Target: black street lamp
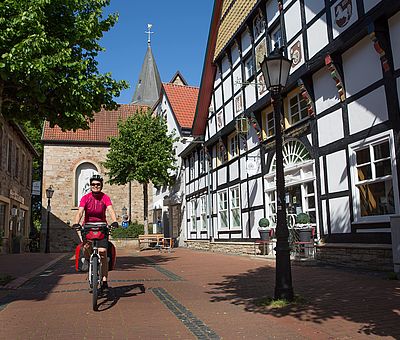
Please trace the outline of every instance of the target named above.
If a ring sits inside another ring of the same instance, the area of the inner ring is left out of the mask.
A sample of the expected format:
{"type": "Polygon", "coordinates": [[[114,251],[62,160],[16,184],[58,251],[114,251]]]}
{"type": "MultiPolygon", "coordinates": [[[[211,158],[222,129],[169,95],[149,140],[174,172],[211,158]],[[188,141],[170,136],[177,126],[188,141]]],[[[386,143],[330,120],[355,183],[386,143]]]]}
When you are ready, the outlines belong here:
{"type": "Polygon", "coordinates": [[[47,213],[47,225],[46,236],[45,249],[45,253],[49,253],[50,251],[50,239],[49,232],[50,220],[50,216],[51,208],[50,201],[54,193],[54,190],[51,185],[50,187],[46,189],[46,196],[48,200],[47,213]]]}
{"type": "Polygon", "coordinates": [[[271,94],[272,103],[274,108],[276,159],[276,182],[277,200],[276,241],[276,277],[274,299],[284,299],[289,301],[293,300],[293,292],[291,270],[289,241],[289,233],[287,225],[286,213],[285,190],[285,179],[282,148],[282,133],[283,123],[281,111],[282,99],[281,93],[286,85],[288,79],[292,61],[283,56],[281,49],[276,45],[274,51],[260,63],[265,83],[271,94]]]}

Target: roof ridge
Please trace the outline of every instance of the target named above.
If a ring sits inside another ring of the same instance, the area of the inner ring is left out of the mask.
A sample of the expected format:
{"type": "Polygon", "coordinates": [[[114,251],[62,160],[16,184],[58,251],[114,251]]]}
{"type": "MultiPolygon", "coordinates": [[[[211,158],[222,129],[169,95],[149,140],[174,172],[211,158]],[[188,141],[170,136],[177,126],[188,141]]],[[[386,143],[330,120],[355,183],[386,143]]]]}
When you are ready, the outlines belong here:
{"type": "Polygon", "coordinates": [[[164,83],[163,84],[163,85],[167,85],[179,87],[191,88],[195,89],[199,89],[199,87],[190,85],[184,85],[172,83],[166,82],[164,83]]]}

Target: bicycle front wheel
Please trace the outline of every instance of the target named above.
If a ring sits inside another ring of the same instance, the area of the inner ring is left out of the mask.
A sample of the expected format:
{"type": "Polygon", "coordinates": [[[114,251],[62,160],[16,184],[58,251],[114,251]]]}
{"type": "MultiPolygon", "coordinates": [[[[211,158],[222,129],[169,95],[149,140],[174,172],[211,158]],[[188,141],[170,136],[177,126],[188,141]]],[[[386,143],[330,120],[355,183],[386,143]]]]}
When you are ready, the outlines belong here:
{"type": "Polygon", "coordinates": [[[92,264],[92,298],[93,310],[96,311],[97,309],[98,290],[99,286],[98,284],[99,280],[99,262],[97,257],[93,257],[92,264]]]}

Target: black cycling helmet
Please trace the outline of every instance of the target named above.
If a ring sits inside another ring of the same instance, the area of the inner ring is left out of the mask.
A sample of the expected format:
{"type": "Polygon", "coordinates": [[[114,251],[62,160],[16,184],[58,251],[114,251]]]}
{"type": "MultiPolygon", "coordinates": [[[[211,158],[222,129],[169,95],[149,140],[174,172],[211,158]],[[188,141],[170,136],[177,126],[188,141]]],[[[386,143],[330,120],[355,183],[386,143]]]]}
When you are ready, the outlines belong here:
{"type": "Polygon", "coordinates": [[[101,175],[97,174],[92,174],[92,175],[89,182],[90,182],[91,185],[92,181],[99,181],[102,185],[103,183],[103,179],[101,175]]]}

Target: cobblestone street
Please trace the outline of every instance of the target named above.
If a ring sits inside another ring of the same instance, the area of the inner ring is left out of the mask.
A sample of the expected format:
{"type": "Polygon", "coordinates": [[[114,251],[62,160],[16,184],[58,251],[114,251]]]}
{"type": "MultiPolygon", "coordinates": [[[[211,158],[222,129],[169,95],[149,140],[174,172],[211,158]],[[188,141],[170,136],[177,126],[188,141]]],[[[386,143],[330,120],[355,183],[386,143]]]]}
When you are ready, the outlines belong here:
{"type": "MultiPolygon", "coordinates": [[[[379,274],[313,266],[292,265],[294,291],[304,301],[300,304],[275,309],[263,306],[264,299],[273,294],[275,277],[274,262],[261,258],[227,255],[179,249],[169,253],[151,250],[138,253],[118,252],[117,268],[109,274],[112,288],[109,296],[99,299],[99,312],[93,312],[85,274],[75,272],[73,256],[48,254],[48,268],[37,265],[40,272],[18,287],[15,282],[0,290],[0,338],[5,339],[174,339],[331,339],[400,338],[400,290],[399,281],[391,281],[379,274]]],[[[16,255],[6,255],[9,262],[16,255]]],[[[6,257],[0,257],[3,266],[6,257]]]]}

